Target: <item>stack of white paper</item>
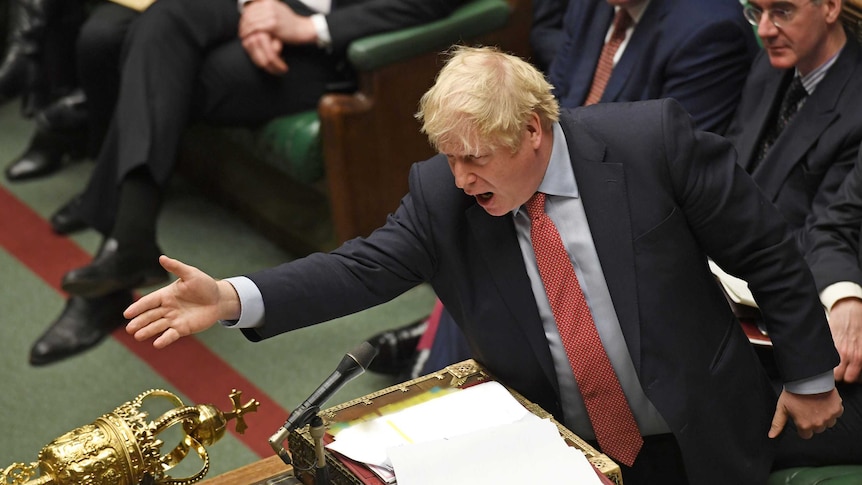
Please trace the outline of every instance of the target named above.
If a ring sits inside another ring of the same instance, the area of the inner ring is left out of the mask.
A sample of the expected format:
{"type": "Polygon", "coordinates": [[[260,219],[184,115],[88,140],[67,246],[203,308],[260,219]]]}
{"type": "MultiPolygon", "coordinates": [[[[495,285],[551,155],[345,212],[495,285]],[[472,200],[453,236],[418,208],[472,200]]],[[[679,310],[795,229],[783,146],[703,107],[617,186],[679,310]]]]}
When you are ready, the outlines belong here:
{"type": "Polygon", "coordinates": [[[357,461],[386,469],[394,469],[399,485],[419,485],[435,483],[457,484],[574,483],[583,484],[600,483],[593,469],[581,452],[566,445],[552,422],[536,417],[525,408],[499,383],[487,382],[413,406],[398,412],[354,425],[339,432],[329,448],[357,461]],[[546,482],[538,477],[552,477],[546,482]]]}

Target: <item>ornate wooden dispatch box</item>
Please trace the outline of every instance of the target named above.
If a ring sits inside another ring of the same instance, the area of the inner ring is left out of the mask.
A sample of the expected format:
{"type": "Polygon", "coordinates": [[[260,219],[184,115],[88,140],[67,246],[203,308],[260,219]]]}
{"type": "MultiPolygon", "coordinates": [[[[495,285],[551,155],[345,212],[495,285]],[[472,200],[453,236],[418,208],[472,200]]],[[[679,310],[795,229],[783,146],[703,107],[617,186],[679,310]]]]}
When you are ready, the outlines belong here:
{"type": "MultiPolygon", "coordinates": [[[[466,360],[437,372],[393,386],[325,410],[320,413],[327,427],[333,423],[353,421],[374,413],[381,408],[414,398],[433,389],[452,387],[462,388],[494,379],[473,360],[466,360]]],[[[555,424],[568,445],[580,449],[597,471],[604,484],[623,485],[619,466],[552,418],[549,413],[509,388],[513,396],[532,413],[542,418],[548,418],[555,424]]],[[[326,451],[326,458],[332,485],[384,485],[383,481],[363,465],[342,456],[326,451]]],[[[315,462],[314,442],[306,427],[288,435],[288,444],[293,460],[295,475],[307,484],[313,484],[313,473],[302,471],[312,469],[315,462]]],[[[323,440],[327,442],[333,439],[327,434],[323,440]]]]}

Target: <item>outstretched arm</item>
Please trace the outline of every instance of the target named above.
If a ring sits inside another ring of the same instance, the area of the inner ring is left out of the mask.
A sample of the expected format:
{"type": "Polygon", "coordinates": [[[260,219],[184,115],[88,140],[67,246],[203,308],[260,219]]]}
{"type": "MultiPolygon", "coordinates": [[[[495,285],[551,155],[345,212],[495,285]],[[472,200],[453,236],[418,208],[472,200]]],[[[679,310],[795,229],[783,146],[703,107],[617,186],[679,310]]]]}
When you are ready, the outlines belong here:
{"type": "Polygon", "coordinates": [[[163,348],[182,337],[203,331],[209,328],[219,320],[231,320],[239,318],[241,307],[239,297],[231,284],[222,280],[216,280],[198,269],[163,255],[158,261],[164,268],[178,277],[173,283],[141,298],[126,309],[123,316],[132,320],[127,324],[126,331],[140,341],[155,337],[153,344],[155,348],[163,348]]]}

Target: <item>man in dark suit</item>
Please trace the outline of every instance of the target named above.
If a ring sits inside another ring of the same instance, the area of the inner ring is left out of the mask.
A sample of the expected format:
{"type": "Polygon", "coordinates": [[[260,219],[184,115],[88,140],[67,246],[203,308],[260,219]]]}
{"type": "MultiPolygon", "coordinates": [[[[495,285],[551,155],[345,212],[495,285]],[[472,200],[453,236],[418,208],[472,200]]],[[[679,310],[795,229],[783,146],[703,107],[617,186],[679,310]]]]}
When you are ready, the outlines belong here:
{"type": "Polygon", "coordinates": [[[570,108],[583,105],[587,101],[598,62],[616,11],[625,10],[634,23],[626,31],[626,39],[616,53],[616,59],[608,83],[597,102],[633,101],[671,97],[675,99],[693,116],[697,128],[720,133],[726,128],[739,100],[739,94],[757,49],[756,39],[742,15],[738,0],[570,0],[563,24],[563,41],[550,66],[549,77],[562,106],[570,108]]]}
{"type": "MultiPolygon", "coordinates": [[[[764,48],[754,63],[742,94],[740,105],[726,134],[739,153],[739,162],[785,219],[803,254],[810,250],[812,241],[809,236],[814,221],[823,216],[855,162],[862,136],[862,54],[854,33],[846,30],[841,21],[842,1],[826,0],[783,2],[752,0],[746,8],[746,16],[757,29],[764,48]],[[805,88],[798,97],[790,96],[794,84],[805,88]]],[[[810,254],[807,259],[814,274],[823,305],[827,312],[841,360],[835,374],[848,412],[836,428],[810,441],[784,439],[779,452],[779,465],[789,466],[805,464],[858,463],[862,460],[862,391],[857,384],[847,384],[859,380],[859,372],[844,373],[848,366],[855,368],[862,362],[858,354],[862,349],[850,344],[861,331],[847,333],[847,329],[862,324],[862,302],[842,285],[826,288],[840,279],[843,271],[810,254]]]]}
{"type": "Polygon", "coordinates": [[[597,105],[561,113],[543,74],[521,60],[489,49],[457,49],[421,102],[419,117],[439,155],[411,168],[409,193],[387,223],[367,238],[351,240],[330,254],[318,254],[244,277],[217,281],[196,269],[162,255],[161,264],[180,279],[144,297],[127,309],[128,332],[161,348],[184,336],[209,328],[220,318],[256,341],[383,303],[422,282],[429,282],[464,331],[476,359],[503,382],[541,406],[621,463],[626,484],[765,484],[773,452],[772,440],[791,418],[804,438],[832,426],[842,410],[831,372],[838,360],[808,269],[779,216],[736,162],[734,149],[723,138],[693,129],[688,115],[672,100],[597,105]],[[707,268],[707,255],[748,278],[768,317],[786,387],[778,398],[707,268]],[[595,339],[588,350],[606,355],[612,368],[605,376],[619,382],[626,406],[611,416],[614,423],[633,420],[643,443],[622,453],[616,440],[604,437],[590,403],[609,410],[612,390],[584,394],[585,381],[575,366],[599,362],[568,351],[590,333],[595,339]],[[579,285],[581,324],[569,324],[572,315],[557,310],[575,294],[548,290],[557,270],[579,285]],[[555,255],[564,257],[548,274],[546,250],[556,237],[555,255]],[[559,235],[548,236],[549,224],[559,235]]]}
{"type": "Polygon", "coordinates": [[[326,91],[355,89],[355,81],[345,57],[348,44],[356,38],[436,20],[450,14],[463,0],[284,0],[254,0],[245,4],[241,14],[234,0],[169,0],[156,2],[133,21],[124,43],[116,109],[84,196],[73,200],[51,219],[74,227],[79,220],[103,233],[104,241],[90,265],[67,272],[61,285],[72,296],[60,316],[34,344],[30,357],[31,364],[47,364],[88,349],[123,322],[118,316],[131,300],[131,289],[165,281],[168,276],[157,263],[156,223],[164,189],[174,169],[179,141],[187,125],[194,119],[220,124],[255,125],[284,114],[313,109],[326,91]]]}
{"type": "MultiPolygon", "coordinates": [[[[669,97],[676,99],[694,119],[697,128],[720,133],[726,128],[735,109],[750,65],[758,50],[754,34],[742,14],[742,8],[737,0],[669,0],[658,1],[636,0],[539,0],[534,3],[534,24],[531,31],[531,44],[534,51],[534,62],[543,70],[549,69],[548,76],[562,107],[569,108],[600,102],[636,101],[669,97]],[[613,34],[613,19],[624,12],[633,21],[625,30],[625,38],[616,50],[609,78],[602,94],[589,97],[599,66],[601,53],[613,34]]],[[[428,373],[469,357],[468,347],[445,309],[437,322],[429,322],[431,349],[420,356],[410,370],[414,374],[428,373]]],[[[402,330],[374,336],[370,341],[387,350],[386,355],[401,355],[405,352],[392,352],[391,348],[401,348],[408,343],[410,334],[402,330]]]]}
{"type": "Polygon", "coordinates": [[[753,0],[747,8],[765,47],[752,66],[738,109],[726,134],[738,151],[740,163],[777,207],[796,235],[801,248],[805,249],[804,229],[830,202],[853,164],[862,138],[862,111],[856,108],[862,105],[862,50],[854,36],[847,34],[840,20],[841,0],[798,1],[782,10],[783,21],[776,19],[774,10],[769,16],[760,12],[778,2],[753,0]],[[783,97],[795,78],[799,78],[806,91],[795,113],[776,137],[774,131],[783,97]]]}

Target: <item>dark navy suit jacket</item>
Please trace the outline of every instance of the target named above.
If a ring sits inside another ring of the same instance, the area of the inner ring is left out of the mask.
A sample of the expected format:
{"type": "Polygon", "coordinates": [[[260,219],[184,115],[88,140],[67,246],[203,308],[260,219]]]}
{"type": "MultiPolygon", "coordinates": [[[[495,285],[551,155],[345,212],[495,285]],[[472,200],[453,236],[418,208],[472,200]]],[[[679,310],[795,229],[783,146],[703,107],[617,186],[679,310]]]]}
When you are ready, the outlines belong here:
{"type": "MultiPolygon", "coordinates": [[[[653,0],[644,12],[611,76],[600,102],[633,101],[671,97],[677,100],[693,117],[698,128],[719,133],[724,132],[737,105],[743,84],[758,47],[751,27],[745,20],[738,0],[653,0]]],[[[565,39],[551,64],[549,78],[563,107],[580,107],[587,97],[601,50],[614,14],[613,8],[604,0],[571,0],[563,24],[565,39]]]]}
{"type": "MultiPolygon", "coordinates": [[[[561,120],[587,219],[626,343],[643,389],[668,424],[680,445],[691,484],[765,484],[773,449],[767,434],[777,399],[767,376],[708,268],[707,256],[748,281],[765,314],[783,378],[788,382],[829,372],[839,362],[810,272],[777,213],[737,163],[732,145],[715,134],[693,131],[689,117],[672,99],[634,103],[607,103],[565,112],[561,120]]],[[[439,155],[411,168],[409,193],[385,225],[366,238],[351,240],[330,254],[317,254],[249,276],[262,292],[266,315],[263,327],[243,331],[254,341],[361,310],[387,301],[421,283],[428,281],[463,330],[475,358],[500,380],[563,420],[555,371],[511,216],[493,217],[456,187],[445,157],[439,155]]]]}

